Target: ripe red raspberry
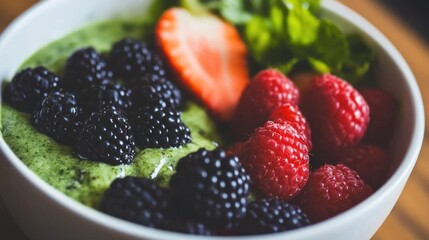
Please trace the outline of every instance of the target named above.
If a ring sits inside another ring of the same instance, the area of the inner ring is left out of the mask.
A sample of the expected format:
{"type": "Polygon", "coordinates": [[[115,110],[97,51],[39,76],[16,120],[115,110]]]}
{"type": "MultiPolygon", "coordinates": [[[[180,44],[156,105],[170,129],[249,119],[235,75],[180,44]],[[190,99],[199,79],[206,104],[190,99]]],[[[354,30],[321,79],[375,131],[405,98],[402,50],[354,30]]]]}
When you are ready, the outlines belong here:
{"type": "Polygon", "coordinates": [[[256,128],[261,126],[266,122],[269,115],[273,109],[288,103],[295,105],[298,104],[299,96],[299,92],[298,90],[291,80],[278,71],[273,69],[267,69],[258,73],[246,87],[243,92],[232,120],[232,126],[237,136],[242,139],[246,139],[254,130],[256,128]]]}
{"type": "Polygon", "coordinates": [[[269,116],[268,120],[276,123],[285,124],[289,124],[293,126],[297,131],[301,133],[305,136],[307,140],[307,145],[310,152],[312,147],[311,138],[311,134],[310,127],[307,121],[302,114],[297,106],[289,104],[284,105],[279,107],[273,110],[269,116]]]}
{"type": "Polygon", "coordinates": [[[315,155],[324,157],[328,156],[339,148],[348,147],[358,144],[363,137],[369,121],[369,107],[358,91],[345,81],[335,76],[328,74],[316,76],[302,91],[300,104],[302,112],[308,121],[310,125],[312,137],[313,149],[315,155]]]}
{"type": "Polygon", "coordinates": [[[263,126],[256,129],[254,133],[244,145],[239,157],[240,160],[249,174],[254,187],[267,197],[278,197],[284,200],[288,200],[295,196],[303,187],[308,179],[309,171],[309,160],[308,149],[305,138],[294,128],[288,124],[280,124],[269,121],[263,126]]]}
{"type": "Polygon", "coordinates": [[[374,189],[378,188],[384,183],[390,161],[390,157],[386,150],[374,145],[363,144],[351,148],[343,149],[336,154],[334,161],[337,163],[342,163],[347,166],[356,171],[363,181],[369,185],[374,189]]]}
{"type": "Polygon", "coordinates": [[[226,152],[227,155],[230,156],[238,156],[240,155],[242,150],[244,146],[244,142],[237,142],[233,144],[226,152]]]}
{"type": "Polygon", "coordinates": [[[303,209],[312,222],[319,222],[334,216],[349,209],[362,201],[372,194],[372,188],[362,181],[355,171],[342,164],[335,165],[325,165],[310,174],[307,184],[295,200],[298,205],[303,209]]]}
{"type": "Polygon", "coordinates": [[[370,120],[364,139],[365,142],[383,147],[387,146],[392,136],[395,123],[396,109],[396,103],[395,99],[392,95],[385,91],[380,89],[373,89],[369,88],[367,89],[362,89],[360,92],[368,104],[370,109],[370,120]]]}

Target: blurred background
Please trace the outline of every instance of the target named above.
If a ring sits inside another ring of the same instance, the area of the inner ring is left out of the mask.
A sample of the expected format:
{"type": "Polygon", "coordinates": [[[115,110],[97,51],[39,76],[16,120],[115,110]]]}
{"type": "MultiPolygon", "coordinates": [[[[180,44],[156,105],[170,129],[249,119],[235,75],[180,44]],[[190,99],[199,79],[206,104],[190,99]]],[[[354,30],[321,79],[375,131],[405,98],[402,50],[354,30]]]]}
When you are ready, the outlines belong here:
{"type": "MultiPolygon", "coordinates": [[[[425,138],[419,159],[399,200],[392,212],[373,238],[374,240],[411,239],[425,240],[429,239],[429,223],[428,219],[429,209],[429,129],[428,125],[429,107],[429,13],[426,0],[338,0],[357,12],[368,20],[387,36],[403,55],[413,71],[420,87],[425,104],[426,120],[426,129],[420,129],[425,132],[425,138]]],[[[0,0],[0,34],[4,29],[14,18],[36,2],[36,0],[0,0]]],[[[27,239],[14,223],[0,199],[0,239],[27,239]]]]}

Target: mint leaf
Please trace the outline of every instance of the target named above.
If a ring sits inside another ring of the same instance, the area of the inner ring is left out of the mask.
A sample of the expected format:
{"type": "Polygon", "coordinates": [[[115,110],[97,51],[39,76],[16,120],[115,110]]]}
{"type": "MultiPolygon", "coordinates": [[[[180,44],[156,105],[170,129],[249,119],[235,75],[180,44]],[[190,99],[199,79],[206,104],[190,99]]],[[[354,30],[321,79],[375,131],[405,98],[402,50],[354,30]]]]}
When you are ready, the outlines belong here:
{"type": "Polygon", "coordinates": [[[330,67],[333,72],[336,72],[341,69],[343,62],[348,58],[349,54],[349,50],[347,41],[346,37],[342,31],[335,25],[333,23],[326,20],[321,20],[317,35],[317,40],[310,49],[309,54],[315,58],[325,63],[330,67]]]}
{"type": "Polygon", "coordinates": [[[374,64],[376,57],[374,52],[364,40],[361,36],[356,35],[352,35],[347,37],[348,45],[350,54],[348,58],[344,62],[342,69],[337,74],[348,81],[355,85],[359,84],[359,80],[363,78],[370,72],[371,68],[374,64]]]}

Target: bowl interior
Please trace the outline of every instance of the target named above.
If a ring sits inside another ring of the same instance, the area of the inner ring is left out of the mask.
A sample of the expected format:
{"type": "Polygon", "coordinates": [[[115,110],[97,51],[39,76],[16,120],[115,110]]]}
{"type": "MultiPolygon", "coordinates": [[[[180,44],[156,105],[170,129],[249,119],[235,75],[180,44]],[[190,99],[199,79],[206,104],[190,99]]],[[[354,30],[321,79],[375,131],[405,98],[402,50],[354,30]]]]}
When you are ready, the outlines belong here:
{"type": "MultiPolygon", "coordinates": [[[[273,235],[273,239],[288,237],[301,239],[337,229],[349,222],[356,222],[356,219],[373,210],[376,205],[385,198],[391,197],[391,192],[400,192],[417,158],[423,137],[423,119],[423,107],[420,94],[413,76],[409,68],[399,53],[387,39],[376,29],[364,19],[335,1],[323,1],[323,16],[332,20],[338,24],[347,32],[355,32],[361,34],[369,44],[373,46],[377,54],[379,63],[377,77],[383,88],[390,92],[400,101],[401,111],[390,150],[393,160],[390,172],[391,177],[385,185],[369,198],[359,205],[343,214],[318,224],[291,232],[273,235]]],[[[4,32],[0,39],[0,59],[8,59],[0,64],[0,81],[10,79],[21,64],[35,51],[54,40],[91,23],[106,19],[132,16],[145,13],[152,1],[132,0],[90,0],[77,0],[73,1],[45,1],[20,17],[4,32]]],[[[146,237],[161,239],[187,239],[194,238],[185,235],[163,232],[139,226],[110,217],[88,208],[71,200],[45,183],[33,173],[14,155],[2,138],[0,146],[7,159],[22,176],[28,180],[29,184],[43,192],[51,199],[74,213],[82,216],[82,218],[114,231],[121,232],[129,236],[146,237]]],[[[368,234],[373,234],[382,221],[368,234]]]]}

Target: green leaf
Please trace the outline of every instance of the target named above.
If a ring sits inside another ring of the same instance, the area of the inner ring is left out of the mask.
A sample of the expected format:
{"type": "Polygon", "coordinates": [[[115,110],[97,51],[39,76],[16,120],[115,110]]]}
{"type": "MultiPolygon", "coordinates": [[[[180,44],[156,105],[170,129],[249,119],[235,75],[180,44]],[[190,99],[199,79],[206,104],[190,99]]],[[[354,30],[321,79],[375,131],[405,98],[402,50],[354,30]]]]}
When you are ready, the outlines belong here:
{"type": "Polygon", "coordinates": [[[228,21],[234,24],[239,25],[243,24],[247,22],[251,19],[252,15],[251,13],[246,11],[244,8],[243,1],[239,1],[235,0],[234,1],[228,0],[222,0],[221,2],[220,11],[221,15],[228,21]]]}
{"type": "Polygon", "coordinates": [[[324,62],[315,58],[311,57],[307,58],[308,62],[312,67],[315,72],[320,73],[330,73],[331,71],[330,67],[324,62]]]}
{"type": "Polygon", "coordinates": [[[312,43],[316,41],[317,37],[317,31],[319,27],[319,20],[307,9],[303,7],[298,0],[283,0],[283,2],[288,9],[286,20],[286,28],[289,40],[292,45],[304,46],[312,43]]]}
{"type": "Polygon", "coordinates": [[[348,44],[345,36],[343,32],[334,24],[326,20],[322,20],[319,27],[317,40],[313,47],[313,56],[329,65],[333,72],[340,69],[343,62],[348,58],[349,54],[348,44]]]}
{"type": "Polygon", "coordinates": [[[341,70],[338,73],[338,75],[355,85],[359,84],[359,80],[363,78],[370,72],[371,68],[375,61],[375,54],[373,50],[369,46],[360,36],[356,35],[352,35],[347,37],[348,45],[350,54],[348,59],[346,59],[341,70]]]}

